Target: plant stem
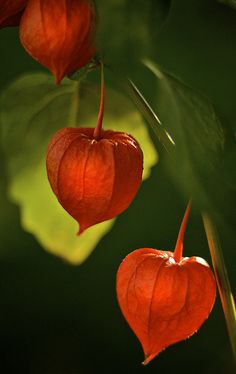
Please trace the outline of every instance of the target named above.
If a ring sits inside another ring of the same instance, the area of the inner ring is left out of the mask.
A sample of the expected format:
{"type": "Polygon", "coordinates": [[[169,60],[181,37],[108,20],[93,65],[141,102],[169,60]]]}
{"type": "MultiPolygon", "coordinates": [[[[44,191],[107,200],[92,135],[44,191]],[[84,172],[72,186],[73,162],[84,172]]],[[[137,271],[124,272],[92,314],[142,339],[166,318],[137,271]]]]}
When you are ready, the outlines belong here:
{"type": "Polygon", "coordinates": [[[218,288],[225,317],[227,327],[230,341],[235,361],[236,361],[236,314],[235,303],[230,284],[225,263],[221,246],[219,240],[216,228],[212,219],[208,213],[204,212],[202,214],[204,226],[207,238],[213,265],[217,283],[218,288]]]}
{"type": "Polygon", "coordinates": [[[183,248],[184,235],[186,230],[186,227],[190,211],[191,207],[191,201],[189,201],[180,227],[176,243],[174,253],[174,258],[177,263],[180,262],[181,258],[182,258],[183,248]]]}
{"type": "Polygon", "coordinates": [[[173,149],[174,151],[175,144],[173,140],[170,135],[163,126],[160,121],[156,114],[146,100],[132,80],[128,79],[127,85],[130,95],[138,109],[149,124],[153,130],[157,137],[168,153],[172,153],[173,149]]]}
{"type": "Polygon", "coordinates": [[[104,82],[104,69],[103,62],[101,62],[101,86],[100,103],[100,107],[96,125],[93,136],[94,136],[95,139],[99,139],[101,136],[102,127],[104,114],[105,95],[104,82]]]}

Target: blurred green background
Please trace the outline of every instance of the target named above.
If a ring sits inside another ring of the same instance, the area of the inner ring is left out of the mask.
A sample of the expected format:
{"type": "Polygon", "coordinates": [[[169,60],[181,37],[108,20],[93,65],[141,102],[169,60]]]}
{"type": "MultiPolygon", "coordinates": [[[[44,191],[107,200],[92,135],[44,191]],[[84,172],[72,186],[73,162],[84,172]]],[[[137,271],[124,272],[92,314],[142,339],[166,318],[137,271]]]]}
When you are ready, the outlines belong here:
{"type": "MultiPolygon", "coordinates": [[[[90,257],[80,266],[71,266],[44,251],[33,237],[23,231],[20,225],[20,213],[18,207],[8,201],[6,194],[7,180],[3,154],[1,152],[0,181],[0,367],[1,373],[60,374],[120,373],[210,373],[219,374],[235,372],[224,320],[219,298],[209,319],[191,339],[171,347],[162,353],[146,367],[140,366],[143,359],[141,346],[123,318],[117,304],[115,292],[115,278],[117,269],[123,257],[136,248],[149,247],[168,250],[173,248],[181,219],[186,205],[186,200],[166,171],[162,159],[163,148],[156,142],[160,156],[160,161],[153,170],[150,178],[144,182],[130,208],[120,216],[112,230],[104,237],[90,257]]],[[[139,58],[149,57],[193,87],[208,95],[215,105],[222,118],[227,141],[227,177],[235,183],[235,145],[233,136],[236,126],[236,11],[229,7],[214,0],[172,0],[168,16],[163,24],[168,8],[169,1],[139,0],[133,2],[122,0],[101,1],[97,5],[100,16],[99,42],[106,60],[109,64],[118,66],[120,71],[130,74],[151,102],[155,105],[154,89],[150,84],[150,76],[143,73],[139,58]]],[[[1,89],[21,73],[44,70],[26,54],[19,42],[17,29],[3,29],[0,33],[1,66],[0,85],[1,89]]],[[[198,255],[211,262],[201,218],[197,209],[193,208],[185,239],[185,256],[198,255]]],[[[236,253],[235,236],[228,234],[228,228],[231,233],[235,219],[235,206],[227,206],[222,202],[229,227],[220,231],[227,266],[234,291],[236,282],[236,253]]]]}

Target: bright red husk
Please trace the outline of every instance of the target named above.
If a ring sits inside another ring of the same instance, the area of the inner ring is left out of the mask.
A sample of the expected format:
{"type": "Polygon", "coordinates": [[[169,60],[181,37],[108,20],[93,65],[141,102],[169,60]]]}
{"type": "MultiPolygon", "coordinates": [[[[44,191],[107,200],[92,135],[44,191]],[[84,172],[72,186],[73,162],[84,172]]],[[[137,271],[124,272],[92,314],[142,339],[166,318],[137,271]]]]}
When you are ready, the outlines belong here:
{"type": "Polygon", "coordinates": [[[28,0],[0,0],[0,28],[11,26],[15,26],[19,25],[20,19],[22,15],[23,9],[24,9],[26,5],[28,0]]]}
{"type": "Polygon", "coordinates": [[[136,140],[131,136],[125,133],[112,131],[102,131],[98,139],[94,137],[94,128],[64,128],[56,133],[49,144],[46,163],[48,176],[51,186],[59,201],[65,210],[78,221],[80,228],[79,232],[80,234],[87,228],[93,225],[113,218],[125,210],[134,198],[141,183],[143,166],[143,154],[136,140]]]}
{"type": "Polygon", "coordinates": [[[95,54],[95,10],[91,0],[29,0],[21,20],[20,27],[20,39],[24,47],[30,55],[40,63],[49,69],[54,75],[56,79],[56,83],[59,84],[63,77],[87,64],[95,54]]]}
{"type": "Polygon", "coordinates": [[[119,305],[124,316],[130,326],[140,341],[142,345],[145,357],[143,364],[146,364],[167,347],[189,337],[196,332],[208,317],[213,307],[216,293],[216,286],[214,276],[208,264],[202,258],[196,257],[179,257],[181,250],[182,240],[178,241],[174,252],[156,250],[151,248],[144,248],[136,250],[128,255],[123,261],[120,266],[117,275],[117,294],[119,305]]]}

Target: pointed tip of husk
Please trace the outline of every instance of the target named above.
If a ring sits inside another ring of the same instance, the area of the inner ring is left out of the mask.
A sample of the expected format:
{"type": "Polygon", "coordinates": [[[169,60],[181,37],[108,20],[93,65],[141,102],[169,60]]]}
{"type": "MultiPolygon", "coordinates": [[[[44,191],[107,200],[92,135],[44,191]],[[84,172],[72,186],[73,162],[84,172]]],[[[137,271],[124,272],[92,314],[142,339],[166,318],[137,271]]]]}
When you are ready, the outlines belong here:
{"type": "Polygon", "coordinates": [[[151,354],[150,356],[145,356],[145,358],[143,362],[142,363],[143,366],[146,366],[152,359],[153,358],[151,354]]]}
{"type": "Polygon", "coordinates": [[[85,233],[83,232],[91,226],[80,224],[78,221],[79,227],[79,229],[76,235],[79,236],[83,233],[85,233]]]}
{"type": "Polygon", "coordinates": [[[55,75],[54,74],[55,78],[55,83],[58,87],[59,86],[63,78],[63,76],[55,75]]]}
{"type": "Polygon", "coordinates": [[[78,229],[80,230],[78,230],[76,235],[79,236],[86,230],[81,230],[81,228],[78,229]]]}
{"type": "Polygon", "coordinates": [[[145,358],[143,362],[142,363],[143,366],[145,366],[151,362],[149,361],[152,361],[155,357],[159,355],[159,353],[165,349],[165,348],[161,349],[160,349],[154,353],[147,354],[147,356],[145,353],[145,358]]]}
{"type": "Polygon", "coordinates": [[[51,69],[51,71],[54,76],[55,80],[55,84],[58,86],[60,85],[62,80],[65,76],[66,75],[65,72],[61,72],[61,70],[59,69],[51,69]]]}

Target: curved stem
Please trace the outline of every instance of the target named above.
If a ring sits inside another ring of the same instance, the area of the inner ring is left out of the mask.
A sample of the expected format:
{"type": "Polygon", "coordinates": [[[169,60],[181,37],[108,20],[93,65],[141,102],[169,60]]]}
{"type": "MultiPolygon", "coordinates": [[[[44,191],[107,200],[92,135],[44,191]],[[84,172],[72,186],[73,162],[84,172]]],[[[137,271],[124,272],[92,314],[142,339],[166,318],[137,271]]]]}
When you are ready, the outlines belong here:
{"type": "Polygon", "coordinates": [[[204,212],[203,211],[202,216],[205,230],[207,238],[215,274],[220,297],[225,318],[230,341],[235,361],[236,361],[236,312],[235,303],[230,284],[225,263],[222,249],[219,240],[216,228],[214,224],[212,219],[208,213],[204,212]]]}
{"type": "Polygon", "coordinates": [[[191,207],[191,201],[189,201],[182,221],[177,239],[174,252],[174,258],[176,262],[179,262],[181,260],[183,252],[183,246],[184,236],[188,219],[191,207]]]}
{"type": "Polygon", "coordinates": [[[101,89],[100,104],[99,115],[98,113],[97,123],[93,135],[95,139],[99,139],[101,136],[102,127],[104,114],[105,95],[104,82],[104,66],[102,61],[101,63],[101,89]]]}

